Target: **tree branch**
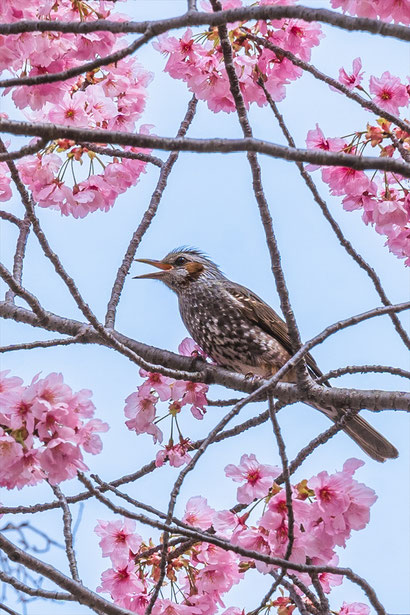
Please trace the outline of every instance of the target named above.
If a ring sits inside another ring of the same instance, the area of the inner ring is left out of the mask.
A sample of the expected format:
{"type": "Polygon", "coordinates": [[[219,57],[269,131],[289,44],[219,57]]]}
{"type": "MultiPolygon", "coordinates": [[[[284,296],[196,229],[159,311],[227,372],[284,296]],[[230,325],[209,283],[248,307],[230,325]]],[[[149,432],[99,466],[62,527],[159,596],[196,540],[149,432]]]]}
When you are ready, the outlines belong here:
{"type": "MultiPolygon", "coordinates": [[[[16,245],[13,266],[13,277],[17,283],[21,284],[22,278],[23,264],[27,242],[30,229],[30,222],[26,215],[20,226],[20,230],[16,245]]],[[[15,292],[10,289],[6,292],[5,300],[7,301],[14,302],[15,292]]],[[[2,143],[0,139],[0,147],[2,143]]]]}
{"type": "Polygon", "coordinates": [[[53,591],[46,590],[39,588],[34,588],[30,587],[16,578],[9,575],[2,571],[0,571],[0,580],[12,586],[17,590],[25,593],[30,596],[34,597],[38,597],[53,600],[75,601],[75,597],[71,594],[53,591]]]}
{"type": "Polygon", "coordinates": [[[72,516],[65,496],[58,485],[51,485],[52,489],[60,504],[63,514],[63,533],[65,541],[65,549],[72,578],[81,584],[81,580],[79,576],[77,563],[73,545],[72,524],[72,516]]]}
{"type": "Polygon", "coordinates": [[[212,138],[208,139],[180,138],[173,138],[98,129],[83,129],[53,124],[21,122],[10,120],[0,120],[0,132],[4,132],[19,135],[41,136],[48,140],[65,138],[80,142],[108,143],[169,151],[188,151],[202,153],[218,152],[222,153],[245,152],[255,152],[290,161],[308,162],[322,166],[339,166],[351,168],[358,170],[375,169],[394,172],[405,177],[410,177],[410,165],[402,161],[390,158],[380,157],[361,157],[355,155],[318,150],[299,149],[276,144],[250,137],[239,139],[212,138]]]}
{"type": "Polygon", "coordinates": [[[358,31],[367,32],[406,41],[410,41],[410,29],[405,26],[396,24],[390,24],[377,19],[359,18],[349,16],[325,9],[317,9],[304,6],[274,6],[265,5],[254,7],[246,7],[222,11],[217,14],[205,12],[190,12],[176,17],[159,20],[138,22],[126,21],[122,22],[103,20],[76,22],[68,22],[49,20],[22,20],[14,23],[0,24],[0,34],[6,35],[27,32],[39,32],[56,31],[68,33],[86,33],[100,31],[108,31],[114,33],[144,33],[149,26],[156,37],[167,30],[197,26],[214,26],[248,20],[274,20],[283,18],[300,19],[309,22],[322,22],[349,31],[358,31]]]}
{"type": "Polygon", "coordinates": [[[48,141],[46,139],[40,138],[35,143],[23,146],[20,150],[8,152],[4,147],[4,151],[0,151],[0,161],[16,160],[28,155],[34,154],[42,149],[46,146],[48,141]]]}
{"type": "Polygon", "coordinates": [[[139,152],[133,152],[131,151],[118,149],[105,147],[101,147],[91,143],[80,143],[81,146],[100,155],[105,155],[113,157],[124,158],[129,159],[140,160],[145,162],[150,163],[160,168],[162,167],[164,163],[160,158],[139,152]]]}
{"type": "MultiPolygon", "coordinates": [[[[246,392],[254,390],[256,385],[240,374],[235,373],[218,366],[143,344],[113,330],[112,335],[124,345],[132,349],[148,362],[152,362],[161,373],[173,373],[173,377],[209,384],[219,384],[225,387],[246,392]],[[167,366],[165,370],[160,367],[167,366]]],[[[309,389],[308,394],[301,396],[295,385],[281,382],[276,384],[273,393],[277,398],[286,403],[298,401],[315,401],[340,407],[365,408],[375,411],[386,409],[409,410],[410,395],[404,392],[345,389],[333,387],[329,388],[316,385],[309,389]]],[[[82,331],[85,343],[95,343],[110,347],[110,343],[99,335],[90,327],[81,322],[65,318],[46,312],[47,321],[42,325],[34,314],[28,310],[0,301],[0,316],[35,326],[74,336],[82,331]]],[[[286,365],[289,370],[298,360],[315,346],[337,331],[374,317],[410,309],[410,301],[402,304],[376,308],[333,324],[328,327],[301,347],[297,354],[292,357],[286,365]]],[[[262,387],[271,387],[269,379],[262,387]]]]}
{"type": "Polygon", "coordinates": [[[346,374],[365,373],[388,373],[410,379],[410,371],[407,371],[401,368],[388,366],[376,365],[363,365],[359,366],[348,366],[332,370],[325,374],[316,381],[317,384],[321,384],[327,380],[339,377],[346,374]]]}

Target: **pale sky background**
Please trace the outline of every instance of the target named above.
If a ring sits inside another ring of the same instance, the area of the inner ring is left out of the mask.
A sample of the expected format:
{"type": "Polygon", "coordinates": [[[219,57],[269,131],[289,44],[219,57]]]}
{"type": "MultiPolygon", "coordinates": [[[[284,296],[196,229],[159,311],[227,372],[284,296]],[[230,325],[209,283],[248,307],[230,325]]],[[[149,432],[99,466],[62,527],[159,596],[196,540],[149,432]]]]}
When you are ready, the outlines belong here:
{"type": "MultiPolygon", "coordinates": [[[[230,278],[249,287],[277,309],[279,305],[262,228],[252,190],[246,154],[206,155],[183,153],[175,165],[157,215],[138,250],[139,257],[160,258],[170,249],[187,243],[206,251],[230,278]]],[[[381,304],[369,278],[340,247],[293,164],[261,156],[264,186],[271,210],[291,300],[304,341],[334,322],[381,304]]],[[[372,509],[369,527],[353,534],[346,549],[339,549],[340,565],[349,567],[369,581],[390,615],[410,613],[408,585],[409,569],[408,497],[409,493],[409,419],[403,412],[372,413],[364,411],[364,415],[393,442],[400,452],[400,459],[381,464],[368,459],[348,437],[341,433],[311,455],[294,476],[295,483],[324,469],[330,473],[341,468],[345,460],[353,456],[366,461],[355,477],[376,491],[379,497],[372,509]]],[[[9,368],[28,383],[36,373],[62,372],[72,390],[92,389],[97,417],[110,423],[110,431],[102,436],[104,448],[100,456],[85,458],[91,470],[108,481],[136,470],[156,455],[149,435],[137,436],[124,426],[124,399],[141,383],[136,366],[117,353],[97,346],[73,346],[5,354],[0,357],[1,369],[9,368]]],[[[96,212],[81,220],[62,217],[55,211],[41,209],[37,211],[50,242],[95,314],[103,320],[112,283],[130,238],[146,208],[158,177],[158,169],[151,166],[138,185],[120,197],[109,213],[96,212]]],[[[224,477],[223,468],[229,463],[238,463],[241,453],[255,453],[261,463],[280,464],[270,424],[265,424],[233,439],[211,447],[185,482],[177,504],[176,514],[181,517],[187,498],[201,493],[213,508],[230,508],[235,502],[236,484],[224,477]]],[[[307,132],[318,121],[326,136],[340,136],[362,128],[373,116],[307,74],[287,88],[287,99],[279,105],[298,146],[304,147],[307,132]]],[[[117,325],[120,332],[143,342],[175,351],[186,333],[179,316],[175,297],[163,285],[148,281],[134,281],[128,277],[119,307],[117,325]]],[[[408,354],[387,316],[373,319],[335,335],[312,352],[324,371],[345,365],[376,363],[409,368],[408,354]]],[[[387,70],[404,78],[408,70],[408,51],[404,42],[358,33],[351,33],[322,25],[327,36],[313,52],[312,62],[326,73],[336,77],[341,65],[349,69],[354,58],[361,55],[366,76],[387,70]]],[[[392,303],[407,300],[409,277],[402,262],[383,248],[384,239],[362,223],[359,212],[343,212],[339,198],[330,198],[318,172],[313,176],[347,237],[378,273],[392,303]]],[[[183,82],[175,81],[162,72],[165,61],[149,44],[137,53],[142,64],[155,73],[142,123],[154,124],[157,135],[175,136],[191,95],[183,82]]],[[[46,309],[65,316],[82,319],[66,289],[42,253],[34,237],[30,236],[22,283],[41,300],[46,309]]],[[[109,561],[101,559],[97,536],[93,532],[97,519],[113,519],[113,514],[97,502],[88,501],[76,538],[80,574],[86,586],[95,589],[109,561]]],[[[313,437],[330,425],[325,416],[299,403],[282,411],[279,416],[290,460],[313,437]]],[[[137,498],[165,510],[177,469],[164,466],[126,489],[137,498]]],[[[201,101],[188,136],[242,136],[236,115],[212,114],[201,101]]],[[[182,14],[186,1],[136,0],[119,4],[118,9],[139,20],[182,14]]],[[[249,579],[234,587],[224,604],[254,609],[271,583],[271,578],[250,573],[249,579]]],[[[405,390],[407,382],[390,375],[369,374],[340,377],[334,385],[405,390]]],[[[250,117],[256,138],[285,143],[269,109],[251,108],[250,117]]],[[[1,490],[0,500],[7,505],[28,504],[55,499],[47,484],[16,491],[1,490]]],[[[2,345],[56,337],[8,320],[2,323],[2,345]]],[[[202,423],[184,413],[180,421],[185,434],[194,439],[205,436],[226,410],[211,407],[202,423]]],[[[81,615],[90,611],[83,606],[36,601],[28,605],[29,615],[81,615]]],[[[361,589],[347,581],[331,592],[332,609],[339,609],[343,601],[367,602],[361,589]]],[[[28,518],[55,538],[62,536],[60,510],[28,518]]],[[[11,268],[16,232],[4,221],[0,222],[4,263],[11,268]]],[[[68,575],[68,567],[61,551],[54,550],[41,556],[45,561],[58,564],[68,575]]],[[[238,423],[260,412],[264,405],[249,405],[240,414],[238,423]]],[[[84,489],[76,480],[60,484],[67,495],[84,489]]],[[[21,118],[6,99],[0,99],[0,108],[16,120],[21,118]]],[[[15,193],[11,202],[4,205],[19,216],[23,209],[15,193]]],[[[137,528],[145,539],[158,535],[141,525],[137,528]]],[[[9,589],[7,605],[22,612],[9,589]]],[[[212,386],[209,398],[221,397],[221,390],[212,386]]],[[[145,273],[145,267],[135,264],[131,274],[145,273]]],[[[328,1],[304,4],[329,8],[328,1]]],[[[0,524],[18,519],[4,516],[0,524]]],[[[72,506],[74,520],[79,506],[72,506]]]]}

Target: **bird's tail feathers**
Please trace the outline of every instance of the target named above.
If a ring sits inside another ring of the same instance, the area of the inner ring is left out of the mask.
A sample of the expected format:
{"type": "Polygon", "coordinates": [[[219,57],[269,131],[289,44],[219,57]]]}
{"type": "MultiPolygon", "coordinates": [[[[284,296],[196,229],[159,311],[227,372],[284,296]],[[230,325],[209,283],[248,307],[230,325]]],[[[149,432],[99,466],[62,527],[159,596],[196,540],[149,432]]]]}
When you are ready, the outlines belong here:
{"type": "MultiPolygon", "coordinates": [[[[357,414],[354,414],[347,419],[343,429],[356,443],[363,451],[373,459],[379,462],[383,462],[387,459],[392,459],[397,458],[399,454],[397,449],[382,435],[367,422],[367,421],[357,414]]],[[[315,405],[315,407],[328,416],[332,421],[336,422],[341,416],[343,411],[332,408],[326,408],[315,405]]]]}

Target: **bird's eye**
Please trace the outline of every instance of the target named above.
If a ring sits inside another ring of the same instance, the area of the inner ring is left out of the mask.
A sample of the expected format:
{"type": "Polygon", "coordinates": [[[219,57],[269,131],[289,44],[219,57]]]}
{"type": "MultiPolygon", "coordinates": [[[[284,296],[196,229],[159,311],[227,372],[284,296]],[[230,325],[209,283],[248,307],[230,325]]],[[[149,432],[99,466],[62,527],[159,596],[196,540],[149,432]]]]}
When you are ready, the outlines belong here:
{"type": "Polygon", "coordinates": [[[187,261],[187,259],[185,257],[181,256],[174,261],[174,265],[179,266],[180,266],[184,265],[187,261]]]}

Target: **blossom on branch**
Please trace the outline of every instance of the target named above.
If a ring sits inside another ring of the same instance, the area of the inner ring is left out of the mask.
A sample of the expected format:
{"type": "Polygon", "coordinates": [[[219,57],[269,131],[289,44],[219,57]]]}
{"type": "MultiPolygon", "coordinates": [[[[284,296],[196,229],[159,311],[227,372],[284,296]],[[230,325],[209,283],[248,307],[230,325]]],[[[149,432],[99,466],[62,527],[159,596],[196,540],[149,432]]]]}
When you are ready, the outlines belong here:
{"type": "Polygon", "coordinates": [[[0,375],[0,446],[2,461],[0,468],[0,485],[10,489],[27,485],[33,485],[46,479],[53,485],[74,477],[78,470],[88,470],[83,460],[83,450],[92,454],[98,454],[102,448],[102,442],[97,434],[108,430],[108,425],[98,419],[84,420],[93,416],[95,408],[90,400],[91,392],[85,389],[75,394],[65,382],[61,374],[53,373],[42,379],[37,375],[27,387],[19,377],[8,377],[8,371],[2,371],[0,375]]]}

